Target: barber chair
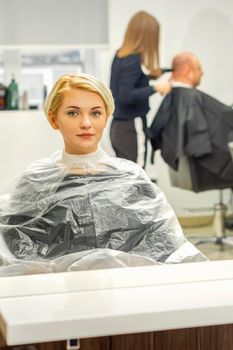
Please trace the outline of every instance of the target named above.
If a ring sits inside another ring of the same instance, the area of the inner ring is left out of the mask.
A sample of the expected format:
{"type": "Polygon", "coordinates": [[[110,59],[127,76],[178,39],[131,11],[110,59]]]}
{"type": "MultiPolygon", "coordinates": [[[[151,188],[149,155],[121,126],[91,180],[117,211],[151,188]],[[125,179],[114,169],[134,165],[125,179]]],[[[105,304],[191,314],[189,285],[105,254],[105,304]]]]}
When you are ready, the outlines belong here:
{"type": "Polygon", "coordinates": [[[219,101],[199,90],[195,89],[189,89],[182,87],[176,87],[164,98],[155,116],[149,129],[149,134],[153,151],[161,150],[161,156],[168,165],[172,167],[170,170],[171,185],[181,188],[192,191],[196,193],[211,190],[219,190],[219,201],[214,205],[213,237],[202,237],[196,244],[211,242],[221,245],[228,244],[233,246],[233,238],[226,237],[225,230],[225,218],[227,209],[223,202],[222,193],[222,189],[233,188],[233,163],[229,150],[228,141],[233,141],[233,112],[232,108],[223,104],[219,101]]]}
{"type": "MultiPolygon", "coordinates": [[[[233,237],[227,237],[225,233],[225,222],[227,207],[223,202],[223,193],[221,188],[219,191],[219,198],[218,203],[215,204],[213,208],[213,236],[200,237],[196,236],[191,238],[197,239],[197,242],[193,242],[197,245],[205,243],[214,243],[222,246],[225,245],[229,245],[233,246],[233,237]]],[[[169,173],[170,181],[172,186],[196,192],[196,186],[197,182],[198,172],[194,171],[192,160],[186,156],[182,156],[179,160],[179,166],[177,172],[170,167],[169,168],[169,173]]],[[[232,155],[233,153],[233,142],[232,144],[232,155]]],[[[216,190],[218,188],[212,188],[216,190]]]]}

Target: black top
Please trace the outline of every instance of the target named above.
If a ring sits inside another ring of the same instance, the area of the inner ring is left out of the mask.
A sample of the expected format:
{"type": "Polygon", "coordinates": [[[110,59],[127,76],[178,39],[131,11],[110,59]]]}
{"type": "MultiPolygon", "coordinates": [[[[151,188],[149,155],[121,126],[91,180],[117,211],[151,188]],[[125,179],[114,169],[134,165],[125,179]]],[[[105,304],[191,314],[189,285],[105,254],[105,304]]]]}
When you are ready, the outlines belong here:
{"type": "Polygon", "coordinates": [[[132,54],[124,58],[120,58],[115,55],[112,65],[111,70],[111,74],[110,87],[112,91],[115,102],[115,106],[114,119],[123,120],[128,120],[133,119],[138,116],[145,117],[149,110],[149,96],[153,94],[155,91],[153,87],[149,86],[149,81],[148,76],[144,74],[141,68],[140,55],[138,54],[132,54]]]}

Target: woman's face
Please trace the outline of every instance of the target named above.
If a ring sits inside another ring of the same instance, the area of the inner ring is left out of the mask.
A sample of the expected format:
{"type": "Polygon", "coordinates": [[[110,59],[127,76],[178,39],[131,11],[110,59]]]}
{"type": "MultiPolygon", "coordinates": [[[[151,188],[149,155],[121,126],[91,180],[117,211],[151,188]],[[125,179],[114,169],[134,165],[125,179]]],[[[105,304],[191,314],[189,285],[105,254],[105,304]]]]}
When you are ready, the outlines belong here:
{"type": "Polygon", "coordinates": [[[101,97],[96,93],[81,89],[77,89],[73,88],[65,92],[62,103],[56,114],[49,112],[49,121],[54,129],[59,129],[63,137],[66,152],[70,154],[88,154],[96,151],[104,129],[107,122],[107,115],[104,103],[101,97]]]}

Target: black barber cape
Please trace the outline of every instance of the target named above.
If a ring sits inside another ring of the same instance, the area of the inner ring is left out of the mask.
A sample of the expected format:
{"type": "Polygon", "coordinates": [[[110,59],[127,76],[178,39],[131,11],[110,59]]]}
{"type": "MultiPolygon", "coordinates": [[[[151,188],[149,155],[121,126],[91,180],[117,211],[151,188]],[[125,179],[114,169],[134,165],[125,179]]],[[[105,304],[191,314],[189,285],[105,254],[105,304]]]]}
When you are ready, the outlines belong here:
{"type": "Polygon", "coordinates": [[[156,115],[152,123],[149,131],[153,152],[159,149],[161,150],[161,154],[166,163],[175,170],[178,170],[179,158],[185,155],[189,160],[190,167],[193,184],[193,190],[196,192],[217,188],[221,189],[233,186],[233,163],[230,152],[228,148],[228,142],[233,141],[233,112],[232,108],[220,102],[214,98],[199,90],[180,87],[174,87],[170,93],[164,98],[156,115]]]}

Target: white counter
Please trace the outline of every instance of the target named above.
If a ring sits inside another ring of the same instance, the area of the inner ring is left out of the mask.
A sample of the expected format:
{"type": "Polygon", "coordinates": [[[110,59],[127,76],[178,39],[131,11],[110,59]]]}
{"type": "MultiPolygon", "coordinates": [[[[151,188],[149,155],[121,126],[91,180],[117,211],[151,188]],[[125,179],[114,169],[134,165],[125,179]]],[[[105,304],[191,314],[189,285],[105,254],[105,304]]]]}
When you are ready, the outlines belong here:
{"type": "Polygon", "coordinates": [[[109,335],[201,326],[233,323],[233,261],[210,262],[164,266],[143,267],[88,271],[39,275],[8,277],[0,277],[0,329],[8,345],[31,343],[109,335]]]}

